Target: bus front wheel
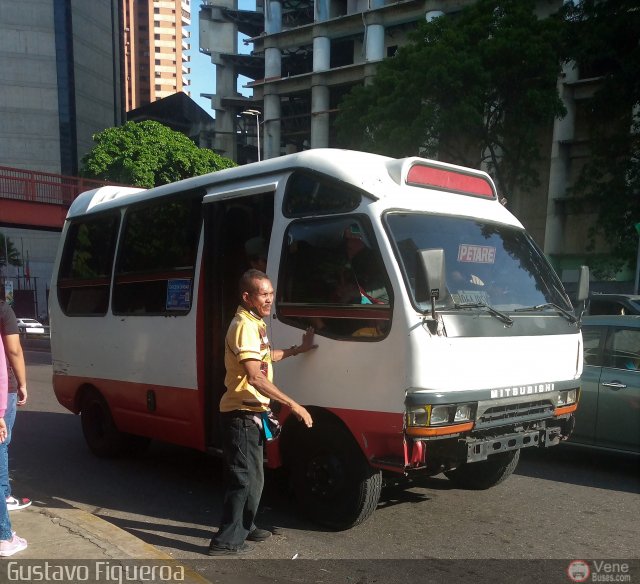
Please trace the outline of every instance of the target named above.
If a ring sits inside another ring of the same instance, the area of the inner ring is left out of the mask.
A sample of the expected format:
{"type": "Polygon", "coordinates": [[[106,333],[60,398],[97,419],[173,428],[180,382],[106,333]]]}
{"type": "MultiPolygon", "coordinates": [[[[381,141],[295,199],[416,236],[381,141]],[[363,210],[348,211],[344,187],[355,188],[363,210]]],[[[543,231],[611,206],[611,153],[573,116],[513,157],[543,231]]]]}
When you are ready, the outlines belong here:
{"type": "Polygon", "coordinates": [[[379,500],[382,486],[381,473],[370,466],[350,434],[336,423],[323,423],[308,429],[302,427],[296,435],[296,443],[293,458],[290,464],[292,484],[295,496],[303,511],[316,522],[336,530],[348,529],[361,523],[371,515],[376,508],[379,500]]]}
{"type": "Polygon", "coordinates": [[[486,461],[471,463],[466,463],[455,469],[450,471],[444,473],[455,486],[465,489],[474,490],[485,490],[499,484],[508,478],[514,471],[518,463],[520,456],[520,449],[492,455],[486,461]]]}
{"type": "Polygon", "coordinates": [[[120,455],[125,450],[125,435],[116,428],[108,404],[102,395],[96,389],[91,389],[83,397],[81,403],[81,422],[83,434],[89,448],[97,457],[110,458],[120,455]]]}

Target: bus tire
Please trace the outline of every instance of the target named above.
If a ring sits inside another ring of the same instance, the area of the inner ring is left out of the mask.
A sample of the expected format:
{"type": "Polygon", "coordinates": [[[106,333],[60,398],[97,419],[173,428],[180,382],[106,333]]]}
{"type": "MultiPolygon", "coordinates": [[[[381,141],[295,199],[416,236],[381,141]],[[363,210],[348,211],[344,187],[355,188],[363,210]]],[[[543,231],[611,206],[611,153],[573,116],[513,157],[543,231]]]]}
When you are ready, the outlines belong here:
{"type": "Polygon", "coordinates": [[[508,478],[514,471],[518,463],[520,456],[520,450],[510,451],[493,455],[484,461],[473,463],[466,463],[455,469],[445,472],[445,474],[452,482],[457,487],[470,490],[485,490],[499,484],[508,478]]]}
{"type": "Polygon", "coordinates": [[[295,497],[303,512],[317,523],[335,530],[343,530],[351,528],[365,521],[376,510],[382,487],[381,471],[372,468],[367,462],[360,449],[348,431],[336,423],[325,423],[309,428],[301,428],[296,434],[296,441],[291,462],[291,481],[295,497]]]}
{"type": "Polygon", "coordinates": [[[81,422],[83,434],[88,447],[94,455],[103,458],[112,458],[121,455],[126,447],[126,435],[118,430],[113,420],[108,404],[102,395],[96,389],[90,389],[84,395],[81,402],[81,422]]]}

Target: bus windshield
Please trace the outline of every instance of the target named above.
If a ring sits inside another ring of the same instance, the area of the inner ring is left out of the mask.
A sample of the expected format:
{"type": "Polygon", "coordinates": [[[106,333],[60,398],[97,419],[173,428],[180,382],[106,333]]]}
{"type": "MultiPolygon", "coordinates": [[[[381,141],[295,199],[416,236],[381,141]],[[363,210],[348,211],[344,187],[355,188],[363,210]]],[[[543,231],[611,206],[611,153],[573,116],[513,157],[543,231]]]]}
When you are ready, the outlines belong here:
{"type": "Polygon", "coordinates": [[[557,276],[538,247],[523,229],[471,218],[412,213],[392,212],[386,215],[386,220],[401,263],[408,288],[415,305],[421,310],[429,309],[428,303],[416,301],[416,275],[418,267],[417,250],[444,248],[446,274],[447,294],[441,296],[437,304],[441,309],[455,305],[476,304],[488,305],[499,310],[508,311],[551,304],[568,311],[572,310],[571,304],[557,276]]]}

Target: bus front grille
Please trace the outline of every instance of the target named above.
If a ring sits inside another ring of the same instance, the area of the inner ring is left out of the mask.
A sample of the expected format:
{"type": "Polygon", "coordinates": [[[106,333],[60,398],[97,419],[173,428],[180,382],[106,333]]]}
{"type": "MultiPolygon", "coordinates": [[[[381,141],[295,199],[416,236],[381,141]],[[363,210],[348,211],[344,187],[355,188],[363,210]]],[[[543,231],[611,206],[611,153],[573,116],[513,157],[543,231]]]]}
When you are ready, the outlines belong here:
{"type": "Polygon", "coordinates": [[[553,415],[554,407],[552,403],[549,399],[507,404],[492,406],[481,412],[476,421],[475,428],[486,428],[519,422],[548,418],[553,415]]]}

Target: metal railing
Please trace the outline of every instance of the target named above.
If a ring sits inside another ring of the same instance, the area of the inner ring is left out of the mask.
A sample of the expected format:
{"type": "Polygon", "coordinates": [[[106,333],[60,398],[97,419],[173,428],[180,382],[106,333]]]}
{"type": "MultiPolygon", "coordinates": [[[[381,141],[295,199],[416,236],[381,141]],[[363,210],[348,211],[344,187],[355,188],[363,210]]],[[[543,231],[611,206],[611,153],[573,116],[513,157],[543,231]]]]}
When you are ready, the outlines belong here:
{"type": "Polygon", "coordinates": [[[46,203],[69,206],[74,199],[82,192],[103,186],[108,183],[103,181],[74,177],[10,167],[0,166],[0,198],[20,200],[30,202],[46,203]]]}

